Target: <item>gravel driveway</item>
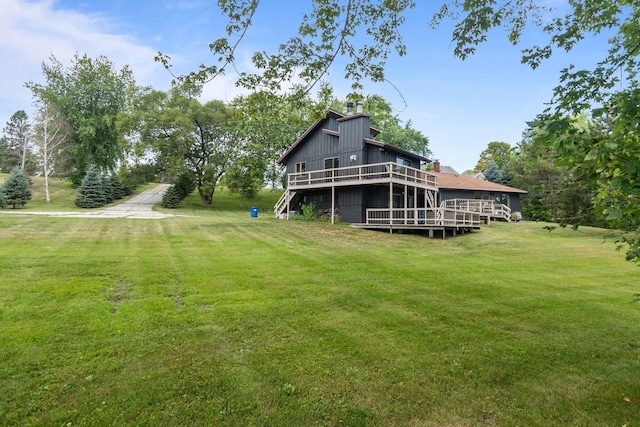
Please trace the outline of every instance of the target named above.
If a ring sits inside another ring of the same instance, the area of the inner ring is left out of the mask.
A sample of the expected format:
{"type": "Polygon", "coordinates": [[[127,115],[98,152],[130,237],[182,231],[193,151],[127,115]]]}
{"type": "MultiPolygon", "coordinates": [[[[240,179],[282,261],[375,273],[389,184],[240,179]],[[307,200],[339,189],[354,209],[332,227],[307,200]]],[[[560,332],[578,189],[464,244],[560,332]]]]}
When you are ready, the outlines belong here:
{"type": "Polygon", "coordinates": [[[176,216],[176,215],[153,211],[153,206],[161,202],[162,196],[170,185],[168,184],[160,184],[155,187],[144,191],[137,195],[117,205],[102,209],[71,212],[24,211],[9,209],[0,210],[0,213],[9,214],[32,215],[43,215],[59,217],[105,218],[123,218],[146,219],[156,219],[176,216]]]}

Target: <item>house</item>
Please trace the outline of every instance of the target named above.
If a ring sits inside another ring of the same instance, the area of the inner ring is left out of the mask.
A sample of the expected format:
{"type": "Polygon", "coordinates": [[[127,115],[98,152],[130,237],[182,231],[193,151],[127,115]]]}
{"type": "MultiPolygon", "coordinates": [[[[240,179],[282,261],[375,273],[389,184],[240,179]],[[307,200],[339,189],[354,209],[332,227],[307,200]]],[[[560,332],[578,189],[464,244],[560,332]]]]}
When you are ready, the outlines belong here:
{"type": "Polygon", "coordinates": [[[354,113],[352,103],[348,103],[346,114],[331,110],[300,136],[278,161],[286,167],[287,186],[282,197],[275,206],[276,217],[288,218],[293,214],[301,211],[302,206],[312,204],[320,211],[327,214],[333,222],[338,215],[342,221],[364,228],[389,229],[427,229],[431,235],[434,230],[447,231],[468,231],[479,227],[481,213],[470,208],[446,207],[439,199],[439,173],[423,170],[429,160],[424,157],[374,139],[380,132],[370,125],[370,117],[362,112],[362,104],[358,102],[354,113]]]}
{"type": "Polygon", "coordinates": [[[438,203],[444,203],[449,206],[460,206],[460,201],[457,205],[452,201],[459,200],[475,200],[476,204],[481,203],[484,207],[477,207],[480,211],[485,213],[488,219],[499,219],[510,220],[512,214],[520,217],[520,196],[528,192],[512,187],[487,181],[483,176],[477,178],[471,175],[451,173],[450,168],[442,166],[435,160],[433,173],[437,176],[439,189],[438,198],[438,203]]]}

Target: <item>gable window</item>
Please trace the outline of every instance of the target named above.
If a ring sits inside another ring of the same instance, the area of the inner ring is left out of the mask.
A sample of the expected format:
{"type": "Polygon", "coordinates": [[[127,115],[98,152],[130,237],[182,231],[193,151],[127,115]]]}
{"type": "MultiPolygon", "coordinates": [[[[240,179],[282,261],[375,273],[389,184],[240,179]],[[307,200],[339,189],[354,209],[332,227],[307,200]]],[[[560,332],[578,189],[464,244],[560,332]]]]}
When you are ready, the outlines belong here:
{"type": "Polygon", "coordinates": [[[306,172],[306,162],[297,162],[295,165],[295,172],[297,173],[301,173],[306,172]]]}

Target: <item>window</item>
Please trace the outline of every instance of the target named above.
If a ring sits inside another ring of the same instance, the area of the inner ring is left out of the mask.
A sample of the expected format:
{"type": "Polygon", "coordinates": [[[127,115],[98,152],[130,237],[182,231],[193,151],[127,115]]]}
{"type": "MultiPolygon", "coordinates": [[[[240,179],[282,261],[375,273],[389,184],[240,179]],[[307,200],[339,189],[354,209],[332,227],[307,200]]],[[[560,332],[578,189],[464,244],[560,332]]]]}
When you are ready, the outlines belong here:
{"type": "Polygon", "coordinates": [[[295,164],[295,172],[298,173],[306,172],[306,162],[299,162],[295,164]]]}
{"type": "Polygon", "coordinates": [[[405,166],[411,166],[411,161],[402,157],[398,156],[397,156],[395,162],[400,165],[405,166]]]}
{"type": "Polygon", "coordinates": [[[335,158],[328,158],[324,159],[324,168],[327,169],[338,168],[339,166],[339,158],[337,157],[333,157],[335,158]]]}

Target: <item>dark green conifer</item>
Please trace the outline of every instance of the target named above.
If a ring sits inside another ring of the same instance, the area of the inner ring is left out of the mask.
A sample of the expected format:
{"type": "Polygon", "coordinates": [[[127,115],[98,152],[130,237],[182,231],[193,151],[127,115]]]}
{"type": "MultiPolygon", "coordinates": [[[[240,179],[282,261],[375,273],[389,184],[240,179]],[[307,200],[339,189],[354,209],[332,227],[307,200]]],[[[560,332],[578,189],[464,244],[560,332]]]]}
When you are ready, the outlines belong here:
{"type": "Polygon", "coordinates": [[[24,206],[32,198],[32,194],[29,188],[29,180],[26,174],[22,170],[15,168],[7,178],[0,191],[4,197],[7,205],[12,205],[13,208],[24,206]]]}
{"type": "Polygon", "coordinates": [[[92,164],[87,171],[78,190],[78,193],[74,201],[76,206],[82,208],[96,208],[104,206],[106,202],[103,180],[96,166],[92,164]]]}
{"type": "Polygon", "coordinates": [[[183,199],[180,189],[175,185],[171,185],[164,194],[162,198],[162,206],[166,208],[177,208],[180,204],[183,199]]]}

